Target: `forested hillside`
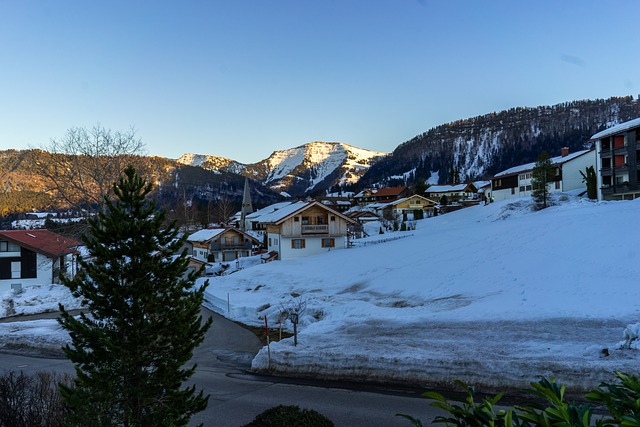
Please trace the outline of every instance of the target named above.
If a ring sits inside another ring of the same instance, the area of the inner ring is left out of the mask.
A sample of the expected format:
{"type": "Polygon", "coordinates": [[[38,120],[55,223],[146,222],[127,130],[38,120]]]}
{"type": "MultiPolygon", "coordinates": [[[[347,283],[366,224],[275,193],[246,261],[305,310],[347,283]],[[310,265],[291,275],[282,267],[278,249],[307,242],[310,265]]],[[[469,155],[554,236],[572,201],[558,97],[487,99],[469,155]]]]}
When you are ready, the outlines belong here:
{"type": "MultiPolygon", "coordinates": [[[[51,169],[51,154],[36,150],[0,150],[0,216],[4,216],[38,210],[52,209],[79,208],[89,200],[96,200],[95,195],[81,192],[91,191],[92,186],[86,186],[81,190],[73,180],[65,179],[61,176],[62,172],[51,169]],[[54,178],[58,177],[56,184],[72,196],[65,199],[60,197],[55,185],[41,173],[45,170],[54,178]],[[71,207],[68,198],[73,202],[71,207]]],[[[135,156],[130,159],[141,175],[156,185],[154,195],[162,205],[173,212],[178,217],[184,212],[195,221],[204,219],[205,214],[198,214],[199,211],[212,210],[212,206],[223,200],[227,211],[232,210],[240,205],[243,192],[245,177],[227,172],[210,171],[197,167],[182,165],[172,160],[160,157],[135,156]]],[[[279,195],[254,181],[251,186],[252,198],[257,205],[271,203],[280,199],[279,195]]],[[[97,162],[92,167],[96,170],[107,167],[110,158],[89,159],[76,156],[72,162],[84,162],[83,170],[86,166],[86,162],[97,162]]]]}
{"type": "Polygon", "coordinates": [[[551,155],[559,155],[562,147],[567,146],[573,151],[585,148],[590,137],[597,132],[614,124],[640,117],[640,103],[631,96],[596,100],[574,101],[556,105],[530,108],[520,107],[441,125],[431,129],[398,146],[391,155],[372,166],[360,181],[361,188],[376,183],[394,184],[405,183],[411,184],[420,178],[428,179],[434,172],[439,172],[438,184],[449,183],[452,170],[458,173],[461,181],[487,178],[500,171],[519,164],[533,162],[541,151],[545,150],[551,155]]]}

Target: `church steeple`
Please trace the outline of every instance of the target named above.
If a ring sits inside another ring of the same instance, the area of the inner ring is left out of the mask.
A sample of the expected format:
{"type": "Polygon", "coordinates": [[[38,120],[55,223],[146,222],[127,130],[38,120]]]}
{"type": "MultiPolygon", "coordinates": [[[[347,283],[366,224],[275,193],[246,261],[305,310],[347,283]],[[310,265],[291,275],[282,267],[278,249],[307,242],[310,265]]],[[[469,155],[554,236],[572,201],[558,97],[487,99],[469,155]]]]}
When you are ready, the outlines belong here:
{"type": "Polygon", "coordinates": [[[249,182],[247,177],[245,177],[244,193],[243,196],[241,212],[240,227],[241,230],[245,231],[246,226],[245,221],[247,215],[253,212],[252,204],[251,202],[249,182]]]}

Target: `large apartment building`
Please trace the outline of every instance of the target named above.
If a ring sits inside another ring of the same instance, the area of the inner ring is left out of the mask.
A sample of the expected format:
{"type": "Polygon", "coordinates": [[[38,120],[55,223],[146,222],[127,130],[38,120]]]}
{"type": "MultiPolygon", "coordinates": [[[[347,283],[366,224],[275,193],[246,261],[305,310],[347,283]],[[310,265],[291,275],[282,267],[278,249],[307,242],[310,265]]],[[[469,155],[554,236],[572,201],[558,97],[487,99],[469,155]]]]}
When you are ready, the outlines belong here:
{"type": "Polygon", "coordinates": [[[640,196],[640,117],[633,120],[613,126],[592,136],[590,140],[596,142],[596,171],[598,182],[598,200],[627,200],[634,199],[640,196]]]}

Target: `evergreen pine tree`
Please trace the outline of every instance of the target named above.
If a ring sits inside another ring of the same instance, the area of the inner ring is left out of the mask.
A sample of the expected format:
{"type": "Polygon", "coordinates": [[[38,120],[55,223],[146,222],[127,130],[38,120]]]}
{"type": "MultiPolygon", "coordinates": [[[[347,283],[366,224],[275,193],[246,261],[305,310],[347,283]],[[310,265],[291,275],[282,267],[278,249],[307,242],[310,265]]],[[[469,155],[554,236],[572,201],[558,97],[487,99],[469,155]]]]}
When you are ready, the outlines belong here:
{"type": "Polygon", "coordinates": [[[587,188],[587,195],[589,199],[597,199],[597,177],[593,166],[588,166],[585,171],[586,172],[579,171],[583,178],[582,182],[586,184],[587,188]]]}
{"type": "Polygon", "coordinates": [[[64,348],[65,355],[74,363],[77,377],[73,386],[60,386],[62,395],[71,410],[72,424],[86,426],[186,426],[192,415],[205,409],[209,400],[201,391],[196,393],[195,386],[182,388],[182,384],[192,376],[196,366],[186,367],[194,350],[202,341],[212,321],[202,322],[200,311],[206,285],[193,289],[197,272],[182,278],[188,267],[186,251],[177,257],[173,256],[183,244],[185,237],[180,238],[174,222],[165,228],[166,213],[156,209],[155,203],[146,199],[152,188],[130,167],[124,171],[124,176],[113,186],[116,199],[113,203],[105,198],[105,208],[90,221],[90,235],[82,237],[90,256],[85,259],[79,258],[80,272],[74,280],[64,279],[64,284],[70,288],[74,296],[83,298],[89,312],[75,319],[61,306],[60,324],[70,333],[72,343],[64,348]]]}
{"type": "Polygon", "coordinates": [[[549,190],[548,186],[552,181],[555,176],[555,169],[552,164],[549,155],[543,150],[538,157],[532,172],[532,198],[537,209],[542,209],[548,207],[549,190]]]}

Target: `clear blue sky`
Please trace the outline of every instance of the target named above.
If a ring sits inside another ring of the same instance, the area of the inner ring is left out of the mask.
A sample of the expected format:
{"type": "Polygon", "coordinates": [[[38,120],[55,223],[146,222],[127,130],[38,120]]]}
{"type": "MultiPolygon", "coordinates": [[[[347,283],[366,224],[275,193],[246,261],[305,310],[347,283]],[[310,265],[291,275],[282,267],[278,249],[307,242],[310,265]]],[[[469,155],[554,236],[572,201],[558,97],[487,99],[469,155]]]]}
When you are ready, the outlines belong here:
{"type": "Polygon", "coordinates": [[[604,98],[640,94],[640,0],[287,0],[131,1],[0,0],[0,149],[37,147],[64,136],[69,127],[101,125],[114,130],[135,127],[149,154],[175,158],[186,152],[219,155],[247,163],[263,160],[275,150],[294,147],[312,141],[338,141],[373,150],[389,152],[403,142],[439,124],[519,106],[549,105],[579,99],[604,98]]]}

